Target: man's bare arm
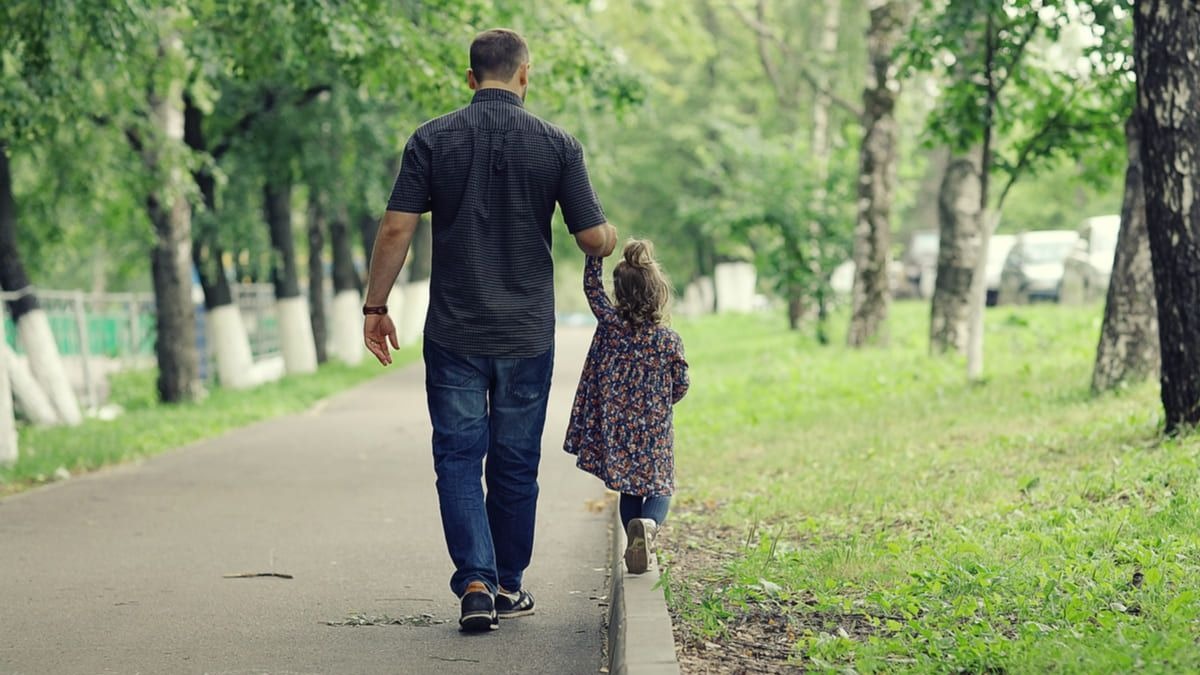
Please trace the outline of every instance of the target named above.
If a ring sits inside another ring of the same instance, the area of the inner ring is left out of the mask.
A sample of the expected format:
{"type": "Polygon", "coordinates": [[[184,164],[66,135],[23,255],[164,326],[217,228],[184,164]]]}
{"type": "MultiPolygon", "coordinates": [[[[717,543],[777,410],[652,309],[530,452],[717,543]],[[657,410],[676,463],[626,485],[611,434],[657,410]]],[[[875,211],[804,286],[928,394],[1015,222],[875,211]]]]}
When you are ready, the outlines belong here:
{"type": "Polygon", "coordinates": [[[607,223],[583,230],[574,235],[578,246],[587,255],[597,257],[607,257],[614,251],[617,241],[617,235],[615,227],[607,223]]]}
{"type": "Polygon", "coordinates": [[[374,245],[369,266],[369,278],[365,304],[375,306],[386,305],[391,289],[403,266],[416,228],[421,214],[392,211],[387,211],[381,221],[374,245]]]}

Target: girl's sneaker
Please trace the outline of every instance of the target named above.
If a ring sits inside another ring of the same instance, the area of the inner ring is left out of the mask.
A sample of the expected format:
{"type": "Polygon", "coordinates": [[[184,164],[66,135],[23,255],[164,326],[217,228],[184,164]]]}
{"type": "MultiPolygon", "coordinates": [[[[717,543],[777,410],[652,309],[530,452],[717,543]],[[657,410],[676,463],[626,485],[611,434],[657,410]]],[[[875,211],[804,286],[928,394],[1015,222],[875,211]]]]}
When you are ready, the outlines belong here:
{"type": "Polygon", "coordinates": [[[632,574],[642,574],[647,571],[650,554],[653,549],[653,542],[657,529],[656,521],[646,518],[635,518],[630,521],[627,527],[627,548],[624,555],[627,571],[632,574]]]}

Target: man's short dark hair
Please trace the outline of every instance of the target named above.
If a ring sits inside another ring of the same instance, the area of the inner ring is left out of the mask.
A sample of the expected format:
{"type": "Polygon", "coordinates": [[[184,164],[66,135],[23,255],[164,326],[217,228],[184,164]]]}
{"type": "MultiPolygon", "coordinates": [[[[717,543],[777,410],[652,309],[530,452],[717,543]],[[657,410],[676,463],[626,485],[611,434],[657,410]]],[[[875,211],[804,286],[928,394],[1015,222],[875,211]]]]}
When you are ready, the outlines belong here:
{"type": "Polygon", "coordinates": [[[470,67],[478,81],[490,80],[507,81],[511,80],[518,68],[529,60],[529,51],[525,41],[517,32],[506,29],[491,29],[477,34],[470,47],[470,67]]]}

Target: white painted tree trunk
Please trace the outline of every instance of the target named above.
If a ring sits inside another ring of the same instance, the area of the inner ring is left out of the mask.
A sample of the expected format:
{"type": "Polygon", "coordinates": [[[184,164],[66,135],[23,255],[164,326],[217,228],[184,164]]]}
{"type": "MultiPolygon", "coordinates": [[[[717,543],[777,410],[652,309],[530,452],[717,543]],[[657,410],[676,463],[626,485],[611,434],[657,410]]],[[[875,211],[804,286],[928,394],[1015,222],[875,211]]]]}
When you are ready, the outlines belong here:
{"type": "Polygon", "coordinates": [[[30,370],[27,363],[18,357],[7,344],[2,344],[0,357],[3,361],[11,388],[11,394],[29,421],[38,426],[49,426],[59,424],[61,421],[52,403],[30,370]]]}
{"type": "Polygon", "coordinates": [[[693,281],[686,286],[683,297],[679,299],[676,311],[680,316],[691,317],[696,317],[704,314],[704,304],[703,295],[698,281],[693,281]]]}
{"type": "Polygon", "coordinates": [[[217,306],[207,313],[208,321],[209,337],[215,353],[219,381],[222,387],[233,389],[247,389],[259,384],[253,373],[253,357],[246,328],[242,318],[240,309],[236,304],[217,306]]]}
{"type": "MultiPolygon", "coordinates": [[[[13,406],[13,397],[7,365],[9,360],[6,356],[0,354],[0,466],[10,465],[18,460],[19,452],[13,406]]],[[[5,338],[4,323],[0,314],[0,344],[7,348],[5,338]]]]}
{"type": "Polygon", "coordinates": [[[362,361],[364,350],[362,331],[363,318],[361,313],[362,299],[361,294],[356,290],[345,290],[336,294],[333,299],[330,318],[330,339],[329,352],[332,357],[350,365],[356,365],[362,361]]]}
{"type": "Polygon", "coordinates": [[[22,316],[17,324],[17,332],[20,343],[27,355],[31,372],[48,396],[56,411],[59,420],[68,425],[74,426],[82,423],[82,414],[74,391],[67,376],[45,311],[41,309],[35,309],[22,316]]]}
{"type": "Polygon", "coordinates": [[[307,300],[304,296],[294,297],[277,300],[281,344],[287,375],[314,373],[317,369],[317,358],[307,300]]]}
{"type": "Polygon", "coordinates": [[[753,311],[756,281],[756,271],[752,263],[744,262],[735,262],[733,263],[721,263],[715,266],[715,284],[717,309],[719,313],[739,312],[743,313],[753,311]]]}
{"type": "Polygon", "coordinates": [[[397,327],[398,338],[401,346],[407,346],[415,343],[422,334],[430,298],[430,282],[426,280],[410,282],[404,287],[404,300],[401,317],[397,327]]]}
{"type": "Polygon", "coordinates": [[[406,302],[406,285],[402,284],[397,284],[392,287],[387,300],[388,312],[397,328],[398,339],[399,337],[399,323],[402,319],[406,302]]]}

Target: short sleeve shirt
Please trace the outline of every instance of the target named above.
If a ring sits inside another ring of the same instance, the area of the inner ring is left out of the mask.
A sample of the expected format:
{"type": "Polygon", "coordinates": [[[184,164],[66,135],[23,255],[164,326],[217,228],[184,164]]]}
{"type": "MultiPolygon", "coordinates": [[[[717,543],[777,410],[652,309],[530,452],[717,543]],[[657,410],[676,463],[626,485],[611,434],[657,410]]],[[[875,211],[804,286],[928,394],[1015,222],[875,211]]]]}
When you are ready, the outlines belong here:
{"type": "Polygon", "coordinates": [[[432,212],[433,242],[429,308],[425,326],[425,338],[461,355],[521,358],[540,355],[552,348],[554,331],[554,291],[551,246],[551,220],[557,203],[571,234],[606,223],[606,217],[590,183],[581,144],[568,133],[526,111],[519,96],[498,88],[478,90],[470,105],[421,125],[408,140],[387,210],[414,213],[432,212]]]}

